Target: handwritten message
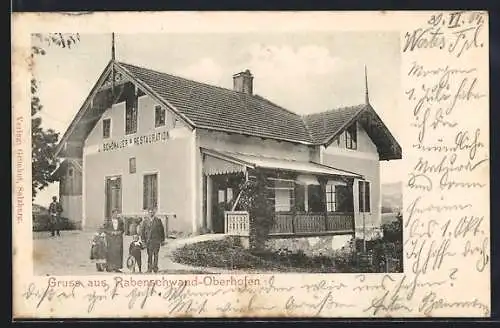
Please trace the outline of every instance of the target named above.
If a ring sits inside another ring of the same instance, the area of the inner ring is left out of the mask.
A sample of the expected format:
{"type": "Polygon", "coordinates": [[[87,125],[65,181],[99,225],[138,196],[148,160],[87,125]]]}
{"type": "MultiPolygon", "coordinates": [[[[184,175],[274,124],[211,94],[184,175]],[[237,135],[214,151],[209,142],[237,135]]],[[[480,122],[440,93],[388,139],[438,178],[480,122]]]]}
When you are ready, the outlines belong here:
{"type": "Polygon", "coordinates": [[[23,299],[35,308],[43,308],[66,305],[73,300],[85,305],[86,311],[90,316],[111,301],[117,302],[129,310],[137,310],[160,309],[165,317],[244,316],[306,316],[310,317],[335,316],[347,316],[360,309],[368,315],[415,313],[416,311],[425,315],[432,315],[441,309],[460,308],[473,308],[480,314],[488,314],[489,308],[476,298],[451,302],[439,296],[439,291],[452,285],[456,277],[453,271],[441,280],[427,280],[417,275],[405,275],[395,276],[387,274],[377,279],[372,279],[364,274],[354,275],[352,283],[333,277],[317,280],[313,283],[298,283],[293,284],[273,275],[245,276],[195,275],[188,278],[164,277],[144,278],[116,276],[111,279],[103,279],[99,281],[62,280],[54,277],[48,278],[45,286],[30,284],[23,294],[23,299]],[[346,300],[346,293],[354,293],[359,296],[355,299],[346,300]],[[418,289],[427,289],[426,293],[415,298],[418,289]],[[368,297],[374,294],[378,295],[374,300],[368,297]]]}
{"type": "MultiPolygon", "coordinates": [[[[489,280],[488,268],[490,263],[489,248],[488,184],[489,178],[488,130],[487,69],[475,54],[483,46],[486,38],[483,32],[486,28],[484,14],[475,12],[450,12],[430,15],[425,26],[404,34],[403,53],[411,58],[404,70],[406,81],[405,97],[410,117],[410,125],[413,132],[410,137],[409,173],[406,185],[408,193],[404,224],[405,230],[405,242],[404,249],[407,273],[423,277],[448,270],[450,277],[467,280],[473,275],[489,280]],[[435,57],[420,60],[415,53],[434,49],[435,57]]],[[[434,300],[440,296],[434,291],[430,291],[426,300],[434,300]]],[[[449,302],[459,295],[458,291],[455,297],[446,297],[442,302],[449,302]]],[[[462,304],[461,300],[453,301],[462,304]]]]}

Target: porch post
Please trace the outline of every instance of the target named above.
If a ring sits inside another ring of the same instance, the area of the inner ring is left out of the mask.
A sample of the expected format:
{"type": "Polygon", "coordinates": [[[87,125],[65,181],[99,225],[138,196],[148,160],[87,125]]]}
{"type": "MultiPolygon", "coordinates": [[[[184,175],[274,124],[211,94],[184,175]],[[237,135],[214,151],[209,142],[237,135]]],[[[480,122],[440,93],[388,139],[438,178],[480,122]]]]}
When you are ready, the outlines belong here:
{"type": "Polygon", "coordinates": [[[293,190],[293,194],[294,198],[293,205],[291,208],[292,218],[292,233],[296,234],[295,233],[295,222],[297,210],[296,193],[297,189],[296,188],[296,184],[295,182],[297,178],[297,174],[294,172],[295,173],[290,173],[290,179],[294,180],[293,190]]]}
{"type": "Polygon", "coordinates": [[[355,224],[354,205],[355,200],[354,193],[354,187],[353,189],[354,183],[354,179],[349,179],[345,182],[347,183],[348,194],[352,195],[351,196],[351,199],[352,201],[349,208],[352,213],[352,218],[353,234],[353,238],[355,238],[356,225],[355,224]]]}
{"type": "Polygon", "coordinates": [[[326,193],[326,187],[328,179],[324,177],[320,176],[319,175],[318,179],[321,189],[321,198],[324,210],[324,217],[325,231],[328,231],[328,226],[327,222],[328,214],[327,204],[326,193]]]}
{"type": "Polygon", "coordinates": [[[308,186],[306,183],[304,186],[304,208],[306,213],[309,212],[308,195],[308,186]]]}
{"type": "Polygon", "coordinates": [[[210,175],[206,175],[207,181],[206,192],[207,196],[206,199],[206,203],[207,211],[206,209],[207,221],[207,228],[209,231],[213,230],[212,213],[212,197],[213,197],[212,193],[213,185],[212,180],[212,176],[210,175]]]}

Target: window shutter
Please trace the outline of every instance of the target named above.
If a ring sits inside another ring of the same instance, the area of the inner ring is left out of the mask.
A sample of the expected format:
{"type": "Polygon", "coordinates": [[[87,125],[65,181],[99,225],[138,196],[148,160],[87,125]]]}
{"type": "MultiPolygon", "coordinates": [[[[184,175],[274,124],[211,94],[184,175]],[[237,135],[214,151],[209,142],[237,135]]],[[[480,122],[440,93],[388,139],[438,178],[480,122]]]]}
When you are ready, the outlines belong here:
{"type": "Polygon", "coordinates": [[[146,174],[143,179],[143,209],[147,209],[148,207],[148,192],[149,194],[148,185],[148,177],[146,174]]]}
{"type": "Polygon", "coordinates": [[[358,189],[359,195],[359,211],[362,212],[370,212],[370,186],[369,182],[365,181],[359,181],[359,191],[358,189]],[[363,197],[363,187],[365,187],[364,198],[363,197]]]}
{"type": "Polygon", "coordinates": [[[296,183],[294,193],[295,191],[295,206],[296,210],[300,212],[304,212],[305,210],[305,187],[302,185],[297,184],[296,183]]]}
{"type": "Polygon", "coordinates": [[[157,174],[156,174],[152,176],[153,180],[152,193],[152,206],[156,208],[157,206],[157,174]]]}
{"type": "Polygon", "coordinates": [[[359,181],[358,184],[358,194],[359,208],[359,212],[364,212],[363,192],[363,181],[359,181]]]}
{"type": "Polygon", "coordinates": [[[365,206],[366,206],[365,210],[366,212],[370,212],[371,211],[370,206],[370,183],[366,182],[365,183],[366,187],[365,198],[365,206]]]}

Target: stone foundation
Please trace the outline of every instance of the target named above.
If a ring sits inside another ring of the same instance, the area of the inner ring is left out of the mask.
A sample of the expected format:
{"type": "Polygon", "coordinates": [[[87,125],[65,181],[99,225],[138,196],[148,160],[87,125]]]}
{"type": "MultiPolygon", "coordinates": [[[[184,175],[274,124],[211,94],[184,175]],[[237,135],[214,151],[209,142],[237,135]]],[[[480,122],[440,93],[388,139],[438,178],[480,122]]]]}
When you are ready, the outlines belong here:
{"type": "MultiPolygon", "coordinates": [[[[286,238],[270,237],[266,243],[266,247],[274,251],[278,251],[282,250],[297,253],[299,250],[304,252],[307,256],[314,256],[321,255],[330,256],[340,251],[352,248],[353,235],[331,235],[329,236],[303,237],[290,237],[286,238]]],[[[366,240],[371,240],[383,237],[381,228],[375,227],[368,227],[365,229],[366,235],[366,240]]],[[[249,237],[240,236],[235,238],[237,238],[242,247],[249,248],[249,237]]],[[[357,228],[355,232],[355,237],[359,239],[363,238],[363,228],[357,228]]]]}
{"type": "MultiPolygon", "coordinates": [[[[383,236],[383,232],[381,228],[379,227],[366,227],[365,231],[366,233],[366,240],[371,240],[384,237],[383,236]]],[[[363,239],[363,228],[358,226],[355,230],[355,237],[358,239],[363,239]]]]}

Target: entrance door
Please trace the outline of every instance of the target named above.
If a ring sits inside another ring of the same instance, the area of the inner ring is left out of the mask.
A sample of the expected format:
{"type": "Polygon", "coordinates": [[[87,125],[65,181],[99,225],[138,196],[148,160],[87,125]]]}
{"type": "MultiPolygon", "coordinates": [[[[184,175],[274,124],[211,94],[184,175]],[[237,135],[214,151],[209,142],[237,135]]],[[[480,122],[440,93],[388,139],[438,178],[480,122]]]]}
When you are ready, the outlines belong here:
{"type": "Polygon", "coordinates": [[[235,191],[235,183],[231,180],[231,176],[219,176],[213,177],[212,190],[212,228],[215,233],[225,233],[225,224],[224,211],[230,211],[235,191]]]}
{"type": "Polygon", "coordinates": [[[120,214],[122,207],[121,184],[121,176],[116,176],[112,177],[106,177],[105,206],[106,206],[105,211],[105,217],[106,221],[110,220],[112,211],[116,209],[120,214]]]}

